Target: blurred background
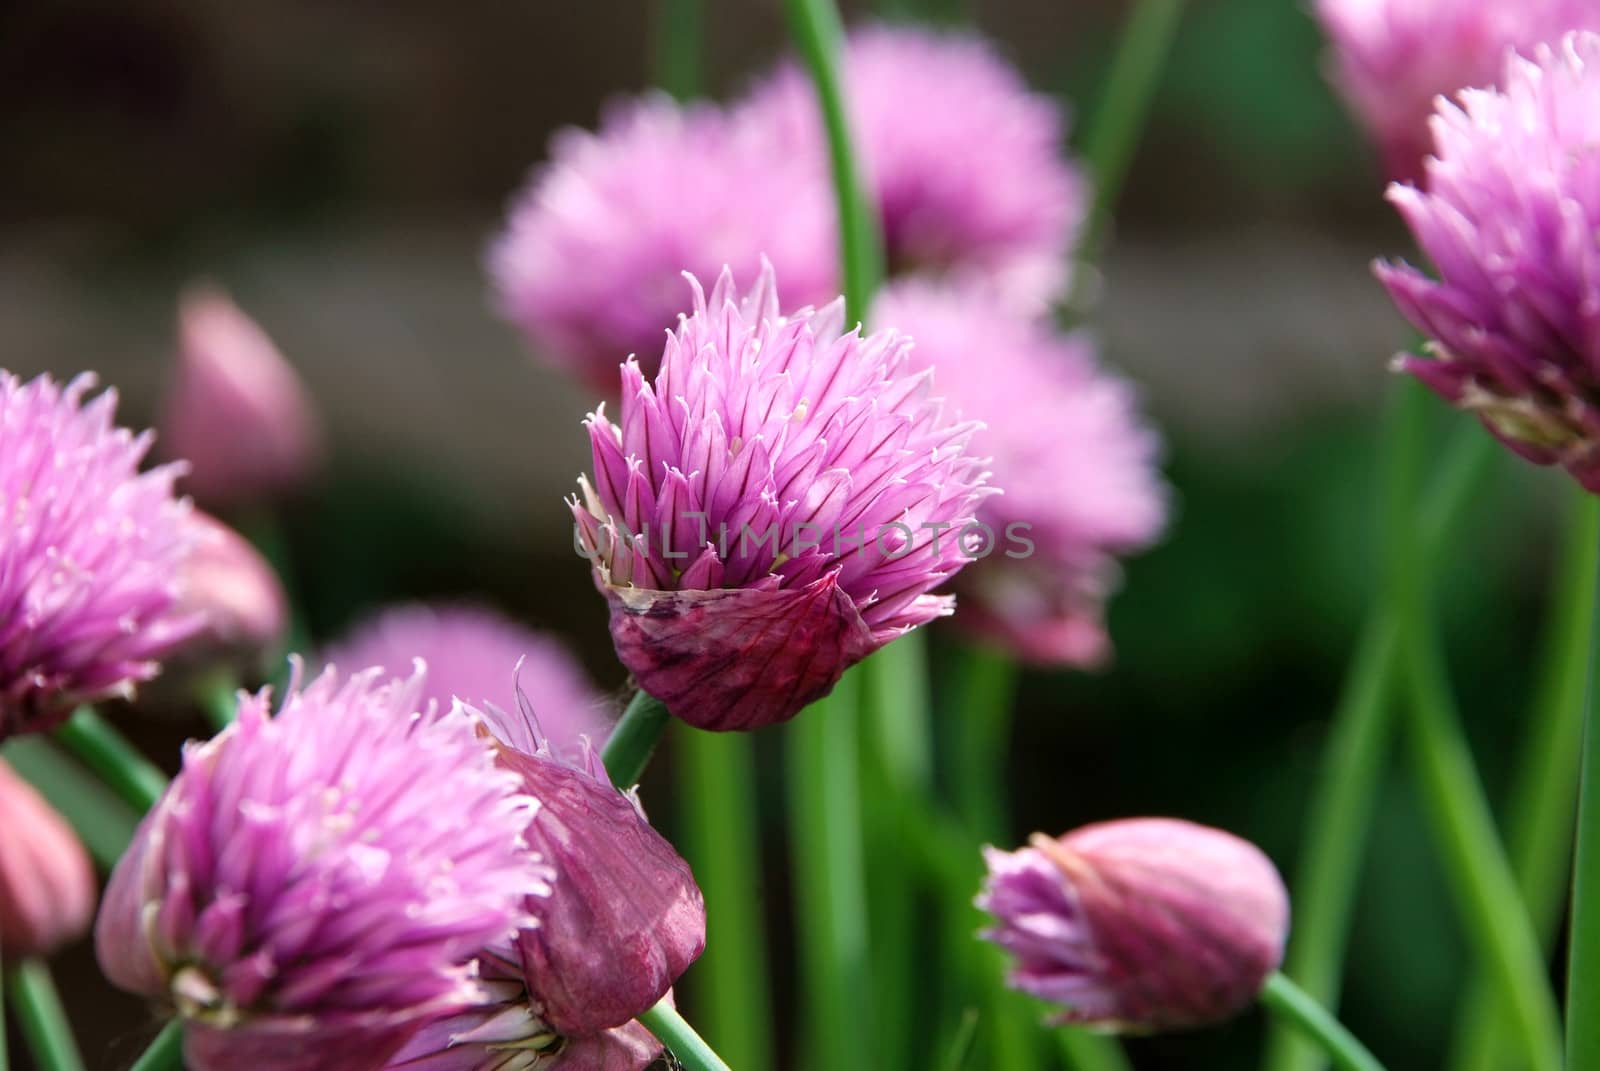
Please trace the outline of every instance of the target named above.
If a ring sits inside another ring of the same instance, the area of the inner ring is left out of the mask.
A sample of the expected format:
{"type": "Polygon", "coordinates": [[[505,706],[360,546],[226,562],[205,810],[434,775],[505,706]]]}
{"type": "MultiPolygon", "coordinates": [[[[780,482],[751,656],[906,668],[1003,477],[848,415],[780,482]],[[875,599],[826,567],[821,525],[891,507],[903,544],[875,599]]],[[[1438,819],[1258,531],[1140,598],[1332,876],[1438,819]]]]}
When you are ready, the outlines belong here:
{"type": "MultiPolygon", "coordinates": [[[[144,0],[112,6],[80,0],[10,0],[0,21],[0,365],[18,373],[95,371],[124,393],[124,423],[150,423],[172,364],[177,290],[199,276],[223,282],[305,376],[332,436],[329,472],[286,516],[295,583],[315,637],[329,638],[376,604],[409,597],[478,597],[568,639],[606,690],[624,685],[583,562],[572,555],[564,496],[588,461],[580,420],[596,400],[538,364],[490,309],[481,255],[511,196],[561,125],[593,126],[604,100],[651,84],[654,7],[638,0],[566,4],[144,0]]],[[[1406,236],[1382,199],[1377,166],[1322,80],[1318,30],[1297,0],[1192,0],[1124,196],[1089,318],[1110,363],[1138,382],[1165,438],[1177,517],[1164,544],[1130,563],[1110,616],[1117,661],[1101,674],[1032,674],[1025,680],[1010,773],[1015,839],[1112,816],[1167,812],[1226,827],[1257,841],[1291,874],[1304,805],[1354,631],[1375,581],[1376,489],[1372,465],[1389,355],[1409,338],[1366,267],[1373,256],[1406,254],[1406,236]]],[[[1486,780],[1499,793],[1524,708],[1544,593],[1559,478],[1506,464],[1454,542],[1445,597],[1452,659],[1486,780]]],[[[1466,961],[1416,806],[1398,775],[1385,795],[1357,920],[1345,1006],[1347,1022],[1397,1068],[1436,1064],[1466,961]]],[[[1038,86],[1091,114],[1125,6],[1114,0],[982,0],[966,12],[1038,86]]],[[[94,1067],[126,1066],[155,1029],[143,1007],[100,981],[86,944],[67,953],[62,971],[77,1028],[94,1067]]],[[[785,48],[778,0],[706,0],[708,82],[720,95],[735,91],[785,48]]],[[[1221,1030],[1130,1043],[1139,1069],[1250,1067],[1262,1022],[1254,1013],[1221,1030]]],[[[783,997],[788,886],[780,851],[772,850],[764,889],[783,997]]],[[[673,835],[671,739],[643,789],[655,821],[673,835]]],[[[166,758],[199,717],[135,729],[166,758]]],[[[781,848],[776,771],[761,810],[781,848]]],[[[678,990],[693,1019],[694,970],[678,990]]]]}

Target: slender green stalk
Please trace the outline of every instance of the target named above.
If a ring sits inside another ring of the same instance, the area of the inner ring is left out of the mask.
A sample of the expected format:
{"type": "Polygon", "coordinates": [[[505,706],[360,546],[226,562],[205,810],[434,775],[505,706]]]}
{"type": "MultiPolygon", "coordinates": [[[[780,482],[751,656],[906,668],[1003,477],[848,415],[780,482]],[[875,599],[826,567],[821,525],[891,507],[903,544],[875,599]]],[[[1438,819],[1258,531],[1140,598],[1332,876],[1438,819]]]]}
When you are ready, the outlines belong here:
{"type": "Polygon", "coordinates": [[[1181,19],[1183,0],[1137,0],[1115,54],[1103,97],[1087,133],[1084,154],[1096,184],[1095,199],[1083,247],[1085,256],[1095,256],[1144,128],[1159,80],[1181,19]]]}
{"type": "Polygon", "coordinates": [[[684,725],[676,742],[685,855],[690,862],[704,896],[711,937],[694,973],[696,1015],[707,1035],[734,1066],[753,1069],[776,1066],[771,1033],[772,1010],[761,912],[759,823],[753,738],[747,733],[706,733],[684,725]]]}
{"type": "MultiPolygon", "coordinates": [[[[7,1043],[5,1024],[3,1015],[0,1015],[0,1071],[9,1071],[9,1054],[7,1043]]],[[[0,970],[0,1006],[3,1006],[3,998],[5,994],[4,972],[0,970]]],[[[0,949],[1,954],[4,949],[0,949]]]]}
{"type": "Polygon", "coordinates": [[[1121,1044],[1113,1036],[1097,1034],[1084,1028],[1062,1027],[1053,1031],[1062,1065],[1070,1071],[1132,1071],[1132,1065],[1121,1044]]]}
{"type": "Polygon", "coordinates": [[[1341,1071],[1383,1071],[1383,1067],[1366,1047],[1343,1027],[1333,1015],[1307,993],[1298,987],[1279,971],[1268,978],[1258,998],[1263,1005],[1319,1046],[1341,1071]]]}
{"type": "Polygon", "coordinates": [[[658,24],[655,36],[655,68],[659,84],[679,100],[688,100],[702,92],[701,77],[704,24],[702,0],[662,0],[658,5],[658,24]]]}
{"type": "Polygon", "coordinates": [[[1533,1071],[1559,1071],[1562,1062],[1560,1020],[1547,975],[1547,966],[1510,869],[1457,716],[1437,639],[1415,597],[1403,621],[1401,642],[1409,702],[1407,706],[1418,780],[1469,942],[1497,985],[1499,1000],[1506,1006],[1516,1043],[1533,1071]]]}
{"type": "Polygon", "coordinates": [[[803,1014],[800,1036],[813,1050],[801,1055],[801,1066],[851,1071],[879,1066],[872,1046],[873,996],[869,980],[867,914],[859,792],[857,706],[860,676],[851,670],[829,695],[804,711],[790,725],[787,742],[790,831],[803,1014]]]}
{"type": "Polygon", "coordinates": [[[602,760],[613,782],[622,789],[633,786],[640,780],[652,754],[667,726],[670,716],[664,704],[640,689],[635,693],[602,750],[602,760]]]}
{"type": "Polygon", "coordinates": [[[667,1049],[685,1071],[730,1071],[729,1066],[695,1031],[667,1001],[664,1000],[637,1018],[667,1049]]]}
{"type": "Polygon", "coordinates": [[[832,0],[784,0],[792,36],[811,73],[827,131],[833,180],[839,211],[842,275],[847,319],[863,321],[883,272],[883,254],[879,225],[864,196],[859,171],[851,145],[847,112],[840,82],[838,59],[842,34],[838,12],[832,0]]]}
{"type": "Polygon", "coordinates": [[[180,1020],[174,1019],[169,1021],[128,1071],[183,1071],[183,1035],[180,1020]]]}
{"type": "Polygon", "coordinates": [[[932,804],[932,749],[924,631],[917,629],[874,653],[859,668],[865,700],[859,724],[862,743],[862,796],[873,804],[862,812],[869,898],[870,970],[878,984],[875,1035],[880,1051],[891,1055],[900,1066],[911,1066],[932,1057],[920,1049],[929,1039],[916,998],[919,951],[927,944],[919,931],[922,883],[909,830],[932,804]]]}
{"type": "Polygon", "coordinates": [[[1573,870],[1572,917],[1569,939],[1566,1052],[1569,1071],[1593,1071],[1600,1066],[1600,715],[1596,715],[1596,645],[1600,640],[1600,586],[1594,587],[1589,642],[1589,662],[1583,707],[1585,714],[1575,856],[1573,870]]]}
{"type": "MultiPolygon", "coordinates": [[[[1548,953],[1556,940],[1569,887],[1572,840],[1583,731],[1583,716],[1589,645],[1588,631],[1589,599],[1599,576],[1597,546],[1600,541],[1600,502],[1585,491],[1573,503],[1551,591],[1548,629],[1529,733],[1515,773],[1507,817],[1507,847],[1518,884],[1543,949],[1548,953]]],[[[1493,988],[1480,970],[1472,982],[1458,1016],[1451,1066],[1461,1071],[1497,1071],[1514,1062],[1508,1053],[1506,1016],[1493,988]]]]}
{"type": "Polygon", "coordinates": [[[48,967],[39,959],[27,959],[11,971],[7,983],[7,994],[23,1036],[39,1071],[84,1071],[84,1064],[64,1008],[48,967]]]}
{"type": "MultiPolygon", "coordinates": [[[[1424,499],[1418,522],[1421,553],[1409,551],[1420,472],[1425,397],[1413,384],[1402,384],[1392,407],[1382,449],[1386,597],[1375,606],[1365,622],[1332,719],[1332,730],[1308,813],[1304,845],[1293,885],[1296,918],[1284,970],[1320,1004],[1336,1008],[1351,915],[1380,772],[1389,751],[1399,669],[1399,606],[1393,594],[1442,558],[1447,540],[1483,478],[1493,454],[1492,441],[1476,427],[1463,428],[1450,445],[1430,494],[1424,499]]],[[[1264,1067],[1272,1071],[1315,1071],[1326,1063],[1322,1053],[1284,1023],[1273,1023],[1269,1031],[1264,1067]]]]}
{"type": "Polygon", "coordinates": [[[196,692],[206,718],[214,732],[220,732],[232,724],[237,714],[239,686],[238,679],[230,672],[223,671],[208,675],[199,682],[196,692]]]}
{"type": "Polygon", "coordinates": [[[969,1007],[963,1013],[947,1048],[945,1057],[940,1066],[943,1071],[963,1071],[971,1056],[975,1041],[979,1018],[977,1010],[969,1007]]]}
{"type": "Polygon", "coordinates": [[[56,740],[79,758],[119,796],[141,814],[149,810],[165,791],[169,780],[157,767],[146,759],[114,728],[88,706],[79,708],[55,733],[56,740]]]}
{"type": "Polygon", "coordinates": [[[121,857],[132,838],[139,816],[101,781],[73,759],[63,753],[53,740],[41,735],[29,735],[9,740],[0,754],[26,780],[72,825],[97,865],[102,871],[109,871],[121,857]]]}

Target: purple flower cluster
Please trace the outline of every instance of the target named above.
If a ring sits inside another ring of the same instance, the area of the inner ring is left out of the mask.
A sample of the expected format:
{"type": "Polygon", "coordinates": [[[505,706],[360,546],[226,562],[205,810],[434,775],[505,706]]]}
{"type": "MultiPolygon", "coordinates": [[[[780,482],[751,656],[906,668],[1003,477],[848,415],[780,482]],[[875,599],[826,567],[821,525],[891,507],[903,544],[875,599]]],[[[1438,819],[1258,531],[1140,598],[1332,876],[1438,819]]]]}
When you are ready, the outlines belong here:
{"type": "Polygon", "coordinates": [[[1593,239],[1600,222],[1600,112],[1593,106],[1600,89],[1600,36],[1583,33],[1507,61],[1502,88],[1462,92],[1459,105],[1441,100],[1433,125],[1437,154],[1427,162],[1427,189],[1395,184],[1388,193],[1439,274],[1437,281],[1404,264],[1379,263],[1376,272],[1403,313],[1430,340],[1426,356],[1403,356],[1397,364],[1454,404],[1476,414],[1490,431],[1513,450],[1538,464],[1562,464],[1587,490],[1600,491],[1600,277],[1600,250],[1593,239]]]}
{"type": "Polygon", "coordinates": [[[96,383],[92,375],[79,376],[63,387],[45,375],[25,383],[0,370],[0,737],[53,727],[79,702],[132,693],[135,685],[156,675],[160,659],[203,627],[201,618],[178,611],[179,573],[194,539],[186,523],[189,504],[174,497],[173,484],[182,467],[169,465],[141,473],[138,469],[152,441],[149,433],[137,435],[114,425],[115,391],[86,398],[96,383]]]}
{"type": "MultiPolygon", "coordinates": [[[[786,311],[824,303],[838,293],[836,226],[825,139],[810,86],[798,70],[786,65],[728,108],[651,96],[613,106],[596,133],[570,129],[556,136],[548,163],[535,172],[488,257],[500,305],[507,318],[525,330],[538,354],[608,395],[616,389],[615,366],[631,353],[649,375],[663,335],[682,308],[681,272],[708,280],[726,265],[740,278],[754,278],[765,256],[784,280],[786,311]]],[[[978,37],[876,26],[851,35],[845,59],[845,87],[870,192],[882,219],[891,265],[897,271],[935,272],[987,287],[998,302],[1037,311],[1062,293],[1087,200],[1082,177],[1061,157],[1065,122],[1055,101],[1029,91],[1021,77],[978,37]]]]}
{"type": "Polygon", "coordinates": [[[986,422],[973,436],[974,451],[986,456],[1002,494],[984,498],[976,516],[989,530],[1025,532],[1030,553],[989,555],[962,571],[955,582],[962,606],[954,621],[1037,663],[1090,665],[1102,662],[1109,652],[1102,605],[1118,579],[1116,557],[1149,545],[1162,530],[1167,498],[1156,467],[1159,438],[1141,419],[1132,387],[1099,369],[1091,341],[1081,334],[1062,335],[1044,321],[1000,314],[982,292],[907,280],[889,288],[875,304],[874,318],[913,337],[912,367],[933,369],[938,389],[957,414],[986,422]]]}
{"type": "Polygon", "coordinates": [[[376,669],[341,680],[329,670],[303,689],[293,684],[278,715],[269,717],[267,692],[242,700],[235,723],[211,741],[186,748],[182,772],[145,821],[111,878],[95,937],[106,976],[125,989],[166,1002],[186,1021],[186,1060],[200,1071],[245,1067],[291,1071],[377,1069],[431,1018],[473,1006],[486,998],[473,963],[479,950],[534,919],[531,908],[550,891],[551,870],[524,839],[539,806],[463,712],[420,709],[424,675],[420,666],[409,679],[385,679],[376,669]]]}
{"type": "Polygon", "coordinates": [[[1388,174],[1395,180],[1420,180],[1433,142],[1428,129],[1436,98],[1470,88],[1491,86],[1500,78],[1508,49],[1526,50],[1542,42],[1553,42],[1568,30],[1600,29],[1600,9],[1590,0],[1318,0],[1315,11],[1332,44],[1331,77],[1351,108],[1378,145],[1388,174]]]}
{"type": "Polygon", "coordinates": [[[958,530],[972,520],[988,475],[965,447],[976,425],[954,421],[932,392],[932,374],[909,367],[909,340],[894,332],[844,333],[842,302],[784,317],[770,266],[741,301],[730,273],[724,271],[708,298],[693,279],[694,309],[671,335],[653,384],[632,360],[624,366],[620,422],[614,425],[601,408],[588,421],[595,474],[572,502],[580,541],[610,607],[612,636],[619,656],[641,686],[677,716],[705,729],[745,729],[784,720],[831,689],[845,669],[900,634],[952,611],[951,598],[929,593],[967,562],[955,538],[936,546],[927,522],[958,530]],[[850,533],[841,554],[829,539],[813,547],[789,538],[802,524],[819,533],[850,533]],[[748,529],[770,534],[770,541],[719,538],[748,529]],[[671,530],[669,542],[648,535],[671,530]],[[670,561],[664,547],[683,548],[670,561]],[[875,536],[890,531],[887,548],[875,536]]]}

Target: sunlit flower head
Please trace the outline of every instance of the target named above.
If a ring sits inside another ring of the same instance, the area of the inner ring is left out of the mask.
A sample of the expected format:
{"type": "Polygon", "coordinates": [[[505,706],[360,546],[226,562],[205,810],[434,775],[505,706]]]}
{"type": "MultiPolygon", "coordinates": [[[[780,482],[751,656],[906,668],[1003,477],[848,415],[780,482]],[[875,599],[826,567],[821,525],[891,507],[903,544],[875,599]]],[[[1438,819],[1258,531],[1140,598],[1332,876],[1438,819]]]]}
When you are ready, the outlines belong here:
{"type": "Polygon", "coordinates": [[[187,747],[182,771],[145,821],[112,877],[95,931],[102,969],[116,985],[171,1006],[185,1022],[186,1059],[198,1071],[357,1071],[381,1067],[426,1021],[483,1001],[474,958],[481,949],[531,921],[528,907],[549,888],[549,872],[523,837],[537,807],[467,713],[422,710],[423,670],[406,679],[384,679],[376,669],[342,681],[330,670],[302,689],[294,683],[278,715],[269,717],[267,691],[241,701],[236,722],[212,740],[187,747]]]}
{"type": "Polygon", "coordinates": [[[1117,558],[1150,544],[1160,532],[1166,516],[1166,492],[1156,468],[1159,438],[1141,416],[1132,387],[1100,369],[1092,344],[1083,334],[1062,334],[1042,320],[1006,315],[978,291],[906,281],[887,289],[875,306],[873,322],[912,336],[911,365],[932,370],[949,407],[961,416],[984,422],[972,441],[975,450],[989,458],[995,481],[1006,493],[984,499],[977,513],[986,539],[971,549],[985,552],[956,578],[961,607],[955,623],[1001,643],[1025,660],[1046,664],[1095,664],[1110,653],[1103,618],[1104,603],[1118,580],[1117,558]]]}
{"type": "Polygon", "coordinates": [[[982,935],[1015,956],[1008,984],[1060,1008],[1056,1021],[1088,1024],[1110,1030],[1144,1032],[1208,1025],[1232,1017],[1253,1001],[1267,977],[1281,962],[1290,917],[1286,890],[1273,864],[1253,845],[1222,831],[1173,819],[1143,818],[1092,824],[1055,839],[1036,834],[1028,847],[1012,852],[984,849],[989,872],[977,905],[996,919],[996,925],[982,935]]]}
{"type": "Polygon", "coordinates": [[[975,425],[954,421],[934,392],[931,373],[909,366],[909,341],[895,332],[843,333],[843,302],[784,318],[770,267],[741,301],[731,273],[723,272],[709,298],[693,283],[693,310],[670,337],[653,384],[632,361],[623,369],[619,423],[597,410],[588,421],[595,472],[572,503],[580,550],[592,560],[595,582],[610,603],[612,636],[619,656],[640,685],[677,716],[704,728],[743,729],[784,720],[829,690],[847,667],[908,630],[952,611],[952,599],[929,593],[967,563],[958,538],[987,490],[984,466],[966,450],[975,425]]]}
{"type": "Polygon", "coordinates": [[[1451,97],[1464,88],[1493,86],[1502,74],[1507,49],[1525,50],[1540,42],[1554,41],[1567,30],[1600,28],[1600,8],[1590,0],[1317,0],[1315,11],[1331,43],[1330,76],[1350,107],[1377,145],[1390,178],[1415,181],[1423,176],[1423,161],[1434,145],[1428,126],[1437,96],[1451,97]]]}
{"type": "MultiPolygon", "coordinates": [[[[856,147],[868,189],[880,217],[890,271],[944,274],[992,287],[994,295],[1031,312],[1062,295],[1069,281],[1073,250],[1088,207],[1087,181],[1065,155],[1066,120],[1060,102],[1033,91],[990,42],[974,35],[907,27],[869,26],[850,33],[844,54],[843,86],[856,147]]],[[[782,132],[786,143],[801,145],[819,184],[827,184],[827,147],[812,85],[803,70],[790,62],[757,88],[742,108],[760,122],[782,132]]],[[[774,260],[787,285],[786,264],[774,260]]]]}
{"type": "Polygon", "coordinates": [[[1594,239],[1600,217],[1600,36],[1584,33],[1536,50],[1534,58],[1509,58],[1502,90],[1465,91],[1459,105],[1442,101],[1433,123],[1438,156],[1427,164],[1427,190],[1395,184],[1388,193],[1438,273],[1437,281],[1404,264],[1380,263],[1376,272],[1403,313],[1429,340],[1423,356],[1403,356],[1397,363],[1449,401],[1473,413],[1510,448],[1537,464],[1563,464],[1586,489],[1600,492],[1600,255],[1594,239]]]}
{"type": "Polygon", "coordinates": [[[92,375],[79,376],[63,387],[46,375],[25,383],[0,369],[0,739],[17,732],[51,728],[79,702],[132,693],[135,685],[156,675],[160,660],[201,627],[201,619],[175,611],[179,571],[191,547],[187,504],[174,496],[173,484],[182,467],[166,466],[139,473],[152,438],[114,425],[115,391],[86,398],[96,383],[92,375]]]}
{"type": "Polygon", "coordinates": [[[792,162],[793,150],[763,125],[734,117],[710,103],[678,104],[662,94],[614,103],[596,132],[570,128],[555,135],[548,162],[538,168],[512,207],[508,224],[489,252],[489,266],[501,312],[527,333],[536,354],[608,395],[617,389],[616,367],[632,354],[651,373],[665,337],[683,306],[682,271],[709,278],[727,264],[745,279],[756,275],[764,254],[782,271],[791,303],[819,302],[837,293],[832,189],[792,162]]]}

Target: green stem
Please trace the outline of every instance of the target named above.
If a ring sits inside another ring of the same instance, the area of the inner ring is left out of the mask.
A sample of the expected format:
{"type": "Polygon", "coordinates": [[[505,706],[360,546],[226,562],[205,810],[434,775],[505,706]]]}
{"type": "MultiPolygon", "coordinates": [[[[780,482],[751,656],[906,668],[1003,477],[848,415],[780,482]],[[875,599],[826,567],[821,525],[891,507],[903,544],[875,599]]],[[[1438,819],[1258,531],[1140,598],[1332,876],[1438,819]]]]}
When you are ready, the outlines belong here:
{"type": "MultiPolygon", "coordinates": [[[[1542,948],[1548,953],[1555,943],[1569,887],[1572,839],[1583,732],[1583,716],[1589,645],[1588,631],[1589,599],[1599,576],[1597,546],[1600,541],[1600,502],[1584,491],[1573,503],[1550,595],[1549,621],[1530,728],[1515,774],[1507,816],[1507,846],[1518,883],[1542,948]]],[[[1496,1071],[1512,1062],[1507,1045],[1509,1023],[1489,981],[1479,970],[1459,1011],[1451,1065],[1461,1071],[1496,1071]]]]}
{"type": "Polygon", "coordinates": [[[149,810],[166,790],[168,779],[158,768],[147,760],[114,728],[88,706],[78,708],[55,733],[57,741],[72,752],[126,802],[141,814],[149,810]]]}
{"type": "Polygon", "coordinates": [[[702,0],[663,0],[658,5],[658,22],[655,38],[655,67],[658,83],[678,100],[687,100],[701,93],[701,59],[704,25],[702,0]]]}
{"type": "Polygon", "coordinates": [[[876,1066],[869,1024],[874,1022],[868,964],[867,913],[859,791],[857,705],[859,675],[851,670],[829,695],[799,714],[789,729],[787,744],[790,831],[804,1025],[799,1034],[815,1050],[803,1056],[802,1065],[849,1071],[876,1066]]]}
{"type": "Polygon", "coordinates": [[[839,219],[842,274],[847,320],[864,321],[883,272],[882,242],[875,214],[866,201],[852,147],[839,70],[839,57],[842,32],[838,12],[832,0],[784,0],[792,36],[811,74],[826,127],[839,219]]]}
{"type": "Polygon", "coordinates": [[[232,724],[237,714],[239,685],[237,678],[230,672],[225,671],[208,675],[199,682],[197,692],[200,703],[207,720],[214,732],[220,732],[232,724]]]}
{"type": "Polygon", "coordinates": [[[1088,130],[1084,154],[1096,185],[1093,207],[1082,247],[1086,256],[1091,257],[1097,253],[1147,119],[1159,80],[1177,31],[1183,5],[1182,0],[1137,0],[1116,52],[1101,103],[1088,130]]]}
{"type": "Polygon", "coordinates": [[[776,1067],[771,1032],[772,1011],[761,914],[759,814],[754,751],[749,733],[706,733],[684,725],[675,744],[680,773],[679,789],[684,833],[684,850],[703,893],[712,936],[695,970],[695,1007],[703,1028],[734,1066],[750,1068],[776,1067]]]}
{"type": "Polygon", "coordinates": [[[27,959],[11,971],[7,983],[7,993],[21,1031],[39,1071],[84,1071],[84,1066],[64,1008],[48,967],[39,959],[27,959]]]}
{"type": "MultiPolygon", "coordinates": [[[[1389,592],[1368,615],[1343,685],[1308,815],[1304,846],[1293,883],[1296,920],[1284,968],[1318,1003],[1336,1008],[1351,915],[1380,772],[1389,749],[1399,671],[1399,605],[1393,593],[1412,581],[1406,578],[1442,559],[1447,541],[1493,460],[1492,440],[1476,427],[1464,428],[1449,446],[1438,477],[1415,522],[1426,398],[1414,384],[1401,384],[1390,415],[1382,449],[1385,567],[1389,592]],[[1412,524],[1418,523],[1422,552],[1411,554],[1412,524]]],[[[1285,1023],[1273,1023],[1269,1031],[1264,1067],[1272,1071],[1314,1071],[1325,1063],[1322,1054],[1285,1023]]]]}
{"type": "Polygon", "coordinates": [[[169,1021],[128,1071],[183,1071],[183,1034],[180,1020],[174,1019],[169,1021]]]}
{"type": "MultiPolygon", "coordinates": [[[[3,1015],[0,1015],[0,1071],[9,1071],[10,1064],[6,1033],[6,1028],[3,1015]]],[[[4,971],[0,969],[0,1000],[4,999],[5,992],[4,971]]],[[[0,955],[3,955],[3,948],[0,948],[0,955]]]]}
{"type": "Polygon", "coordinates": [[[975,1040],[979,1018],[977,1010],[969,1007],[961,1015],[953,1035],[945,1050],[946,1055],[939,1067],[944,1071],[963,1071],[971,1055],[975,1040]]]}
{"type": "Polygon", "coordinates": [[[1600,587],[1595,587],[1592,596],[1593,604],[1589,635],[1589,660],[1583,705],[1585,714],[1575,856],[1573,867],[1572,918],[1569,939],[1566,1051],[1569,1071],[1593,1071],[1600,1066],[1600,960],[1600,717],[1596,713],[1596,645],[1600,640],[1600,587]]]}
{"type": "Polygon", "coordinates": [[[666,1048],[685,1071],[730,1071],[729,1067],[667,1001],[664,1000],[637,1017],[666,1048]]]}
{"type": "Polygon", "coordinates": [[[99,779],[62,751],[54,741],[36,733],[9,740],[0,754],[26,780],[70,823],[100,869],[108,873],[121,857],[131,840],[140,817],[99,779]]]}
{"type": "Polygon", "coordinates": [[[1367,1048],[1356,1038],[1324,1007],[1280,972],[1276,972],[1266,980],[1258,999],[1263,1005],[1320,1047],[1341,1071],[1383,1071],[1383,1067],[1367,1048]]]}
{"type": "Polygon", "coordinates": [[[1426,618],[1421,593],[1413,593],[1402,626],[1401,646],[1406,670],[1409,721],[1419,781],[1467,935],[1479,959],[1497,984],[1499,1000],[1507,1007],[1515,1037],[1534,1071],[1560,1071],[1560,1020],[1548,981],[1546,964],[1499,839],[1457,715],[1437,637],[1426,618]]]}
{"type": "Polygon", "coordinates": [[[933,1052],[921,1050],[931,1033],[922,1028],[916,994],[919,952],[926,944],[919,930],[922,883],[911,832],[918,817],[932,805],[932,749],[924,630],[915,630],[874,653],[859,668],[865,700],[859,727],[862,744],[862,797],[873,802],[862,814],[869,896],[870,970],[878,983],[875,1034],[881,1052],[894,1055],[903,1067],[927,1062],[933,1052]]]}
{"type": "Polygon", "coordinates": [[[634,695],[612,732],[602,751],[602,760],[614,784],[623,789],[633,786],[640,780],[654,750],[666,729],[670,716],[663,703],[639,689],[634,695]]]}

